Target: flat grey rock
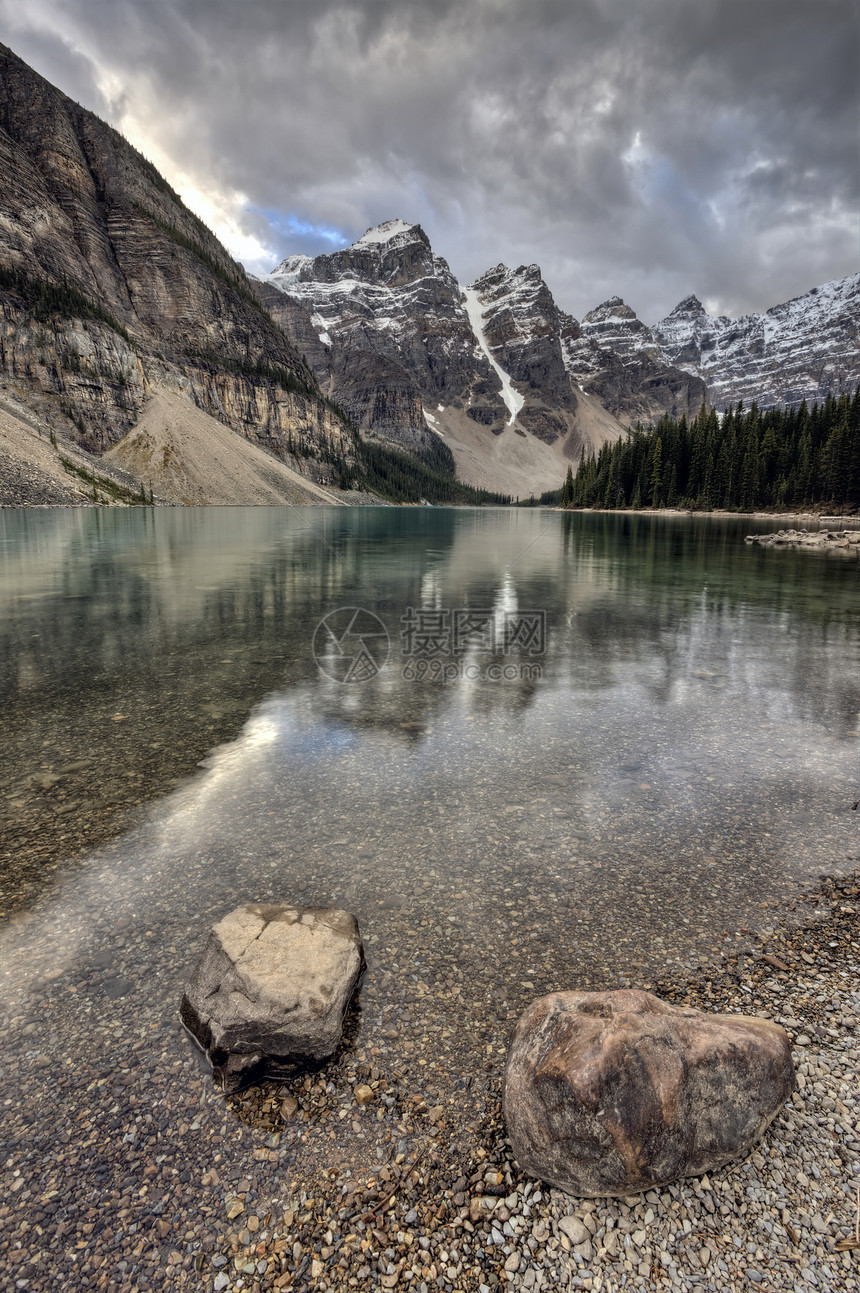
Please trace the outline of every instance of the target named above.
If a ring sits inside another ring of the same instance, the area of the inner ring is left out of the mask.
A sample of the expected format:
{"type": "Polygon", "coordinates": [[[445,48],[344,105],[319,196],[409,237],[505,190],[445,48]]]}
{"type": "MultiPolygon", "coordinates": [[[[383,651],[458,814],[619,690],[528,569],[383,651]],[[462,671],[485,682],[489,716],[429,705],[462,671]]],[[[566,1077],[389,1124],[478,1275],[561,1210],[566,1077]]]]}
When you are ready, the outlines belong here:
{"type": "Polygon", "coordinates": [[[285,1078],[305,1066],[323,1061],[335,1052],[342,1036],[344,1013],[366,963],[356,916],[339,909],[304,909],[287,905],[249,903],[234,910],[215,926],[188,983],[179,1009],[182,1022],[209,1057],[215,1079],[227,1093],[262,1078],[285,1078]]]}

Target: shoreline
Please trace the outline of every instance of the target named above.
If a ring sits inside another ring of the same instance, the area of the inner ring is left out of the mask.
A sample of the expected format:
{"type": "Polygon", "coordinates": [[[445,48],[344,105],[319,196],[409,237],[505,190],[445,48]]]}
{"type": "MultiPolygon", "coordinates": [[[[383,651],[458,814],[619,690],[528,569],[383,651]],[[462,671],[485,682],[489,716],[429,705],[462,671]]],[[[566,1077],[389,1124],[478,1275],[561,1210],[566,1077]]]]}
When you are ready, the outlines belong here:
{"type": "Polygon", "coordinates": [[[590,508],[576,507],[566,508],[556,507],[550,510],[586,515],[634,515],[638,516],[733,519],[740,521],[758,520],[779,521],[812,522],[834,526],[849,525],[860,525],[860,514],[850,514],[846,516],[834,516],[826,513],[800,512],[768,512],[762,511],[738,512],[719,509],[701,510],[674,508],[653,509],[649,508],[634,509],[630,508],[590,508]]]}
{"type": "MultiPolygon", "coordinates": [[[[799,1088],[747,1159],[711,1174],[624,1199],[580,1200],[524,1176],[510,1157],[500,1113],[502,1048],[493,1060],[476,1053],[458,1105],[431,1107],[419,1074],[380,1073],[373,1051],[347,1049],[338,1066],[347,1085],[370,1084],[375,1096],[366,1108],[337,1092],[328,1069],[291,1084],[266,1084],[225,1100],[199,1072],[195,1058],[183,1052],[177,1091],[141,1086],[132,1057],[108,1062],[103,1079],[135,1092],[130,1101],[154,1133],[145,1147],[103,1124],[93,1084],[76,1119],[59,1082],[57,1115],[45,1136],[27,1091],[34,1061],[15,1055],[7,1076],[19,1099],[9,1100],[0,1241],[10,1289],[23,1277],[29,1293],[63,1287],[134,1290],[200,1288],[209,1293],[266,1293],[273,1289],[463,1291],[504,1289],[669,1290],[854,1290],[860,1285],[855,1254],[843,1244],[854,1234],[856,1193],[860,1185],[860,1051],[856,1031],[860,1002],[860,871],[827,879],[785,900],[776,928],[730,956],[644,984],[666,999],[710,1010],[760,1014],[781,1021],[791,1034],[799,1088]],[[335,1140],[343,1116],[369,1131],[375,1120],[393,1118],[391,1154],[348,1175],[338,1173],[334,1143],[326,1170],[311,1172],[301,1146],[335,1140]],[[114,1185],[102,1177],[116,1154],[114,1185]]],[[[152,1040],[137,1042],[137,1065],[153,1065],[152,1040]]]]}

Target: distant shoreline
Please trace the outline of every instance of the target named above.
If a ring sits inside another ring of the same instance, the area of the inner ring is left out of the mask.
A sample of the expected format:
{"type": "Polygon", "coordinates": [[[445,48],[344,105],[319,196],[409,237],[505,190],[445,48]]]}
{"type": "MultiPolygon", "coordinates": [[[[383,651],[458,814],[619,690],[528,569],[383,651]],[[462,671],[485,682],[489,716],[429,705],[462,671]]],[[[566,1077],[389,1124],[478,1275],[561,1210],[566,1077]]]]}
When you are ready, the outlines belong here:
{"type": "Polygon", "coordinates": [[[840,516],[835,516],[824,513],[798,512],[737,512],[719,509],[703,510],[672,508],[658,509],[644,508],[640,509],[624,508],[567,508],[555,507],[555,511],[582,514],[633,515],[671,517],[712,517],[722,519],[809,522],[838,526],[849,524],[860,524],[860,514],[851,514],[840,516]]]}

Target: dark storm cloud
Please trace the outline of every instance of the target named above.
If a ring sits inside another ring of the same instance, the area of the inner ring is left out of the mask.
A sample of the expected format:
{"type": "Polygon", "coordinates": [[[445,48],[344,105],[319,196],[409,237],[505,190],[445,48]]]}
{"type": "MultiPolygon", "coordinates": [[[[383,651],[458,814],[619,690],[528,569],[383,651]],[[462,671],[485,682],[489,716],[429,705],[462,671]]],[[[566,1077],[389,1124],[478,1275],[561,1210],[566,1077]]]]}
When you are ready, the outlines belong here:
{"type": "Polygon", "coordinates": [[[420,222],[463,282],[498,261],[540,263],[559,303],[579,314],[616,291],[651,321],[691,291],[731,313],[766,306],[857,268],[858,12],[854,0],[444,0],[338,2],[326,0],[0,0],[6,38],[19,53],[75,97],[106,114],[213,204],[214,219],[247,258],[258,241],[256,270],[295,250],[328,251],[392,215],[420,222]]]}

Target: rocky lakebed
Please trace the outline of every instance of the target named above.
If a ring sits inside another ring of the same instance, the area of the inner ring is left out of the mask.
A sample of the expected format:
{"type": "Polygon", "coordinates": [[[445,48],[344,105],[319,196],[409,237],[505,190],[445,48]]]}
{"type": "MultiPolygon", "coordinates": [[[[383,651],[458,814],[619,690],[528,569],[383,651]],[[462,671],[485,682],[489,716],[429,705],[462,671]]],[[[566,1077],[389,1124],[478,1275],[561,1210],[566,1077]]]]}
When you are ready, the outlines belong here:
{"type": "Polygon", "coordinates": [[[112,1018],[112,1005],[131,985],[111,977],[108,955],[92,966],[87,979],[102,983],[97,995],[59,971],[39,979],[37,1009],[4,1019],[3,1184],[0,1206],[1,1290],[203,1290],[214,1293],[261,1293],[269,1289],[360,1290],[594,1290],[852,1290],[859,1284],[857,1216],[860,1163],[857,1020],[860,1013],[859,873],[821,883],[792,901],[785,920],[768,936],[695,971],[675,973],[646,985],[667,1002],[776,1020],[790,1033],[798,1088],[749,1156],[717,1171],[629,1197],[584,1199],[551,1188],[519,1169],[501,1115],[501,1080],[509,1030],[499,1027],[496,1046],[476,1044],[455,1084],[433,1066],[434,1036],[421,1033],[422,997],[453,992],[444,982],[415,993],[412,1054],[395,1058],[357,1038],[360,1001],[347,1012],[344,1042],[330,1063],[282,1083],[264,1082],[225,1096],[215,1086],[175,1017],[131,1033],[112,1018]],[[68,1012],[82,999],[102,1013],[103,1050],[93,1049],[89,1019],[87,1047],[52,1054],[44,1021],[68,1012]]]}

